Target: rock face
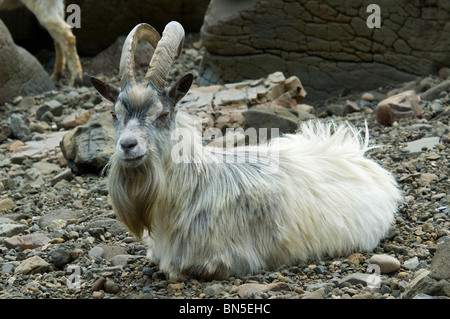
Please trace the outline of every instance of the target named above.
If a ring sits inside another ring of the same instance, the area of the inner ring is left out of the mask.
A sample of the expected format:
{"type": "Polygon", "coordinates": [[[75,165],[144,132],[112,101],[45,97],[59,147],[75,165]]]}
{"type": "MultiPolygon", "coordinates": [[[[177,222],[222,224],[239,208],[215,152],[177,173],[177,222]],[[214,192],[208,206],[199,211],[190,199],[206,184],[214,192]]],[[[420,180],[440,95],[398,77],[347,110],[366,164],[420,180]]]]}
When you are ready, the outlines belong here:
{"type": "Polygon", "coordinates": [[[0,104],[1,104],[19,95],[31,95],[55,89],[55,88],[48,74],[41,65],[38,60],[23,48],[16,45],[4,23],[0,19],[0,104]]]}
{"type": "Polygon", "coordinates": [[[77,126],[75,129],[65,134],[60,144],[63,155],[67,159],[69,167],[77,174],[88,173],[90,172],[99,173],[114,152],[114,129],[109,112],[94,114],[89,121],[84,125],[77,126]]]}
{"type": "Polygon", "coordinates": [[[205,85],[210,83],[233,82],[247,78],[259,78],[275,71],[283,71],[286,76],[295,75],[301,79],[310,97],[331,93],[346,87],[363,90],[399,81],[407,81],[417,75],[434,74],[450,60],[450,21],[448,17],[449,5],[443,1],[428,5],[417,2],[405,1],[378,1],[381,13],[381,21],[380,28],[370,29],[366,23],[371,13],[367,11],[367,4],[361,1],[339,2],[330,0],[322,1],[254,0],[238,1],[212,0],[207,10],[201,32],[203,42],[206,52],[201,73],[200,85],[205,85]]]}

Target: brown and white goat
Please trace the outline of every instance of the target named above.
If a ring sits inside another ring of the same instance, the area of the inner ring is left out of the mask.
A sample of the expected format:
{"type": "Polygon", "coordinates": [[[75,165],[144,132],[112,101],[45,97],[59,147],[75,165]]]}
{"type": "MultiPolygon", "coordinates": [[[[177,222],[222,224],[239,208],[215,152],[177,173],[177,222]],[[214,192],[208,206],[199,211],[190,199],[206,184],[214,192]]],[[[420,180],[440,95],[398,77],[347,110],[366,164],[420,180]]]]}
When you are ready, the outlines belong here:
{"type": "Polygon", "coordinates": [[[70,75],[69,85],[80,85],[82,82],[82,69],[76,47],[76,38],[73,34],[69,25],[64,19],[65,13],[64,0],[0,0],[0,10],[11,10],[19,7],[23,5],[31,11],[36,17],[39,22],[49,33],[54,40],[55,52],[56,56],[54,68],[51,78],[54,83],[58,85],[64,70],[67,63],[70,75]]]}
{"type": "Polygon", "coordinates": [[[282,265],[292,265],[312,259],[349,254],[354,251],[373,250],[392,224],[401,195],[391,174],[363,154],[369,149],[367,135],[364,143],[359,133],[349,125],[337,125],[315,121],[302,124],[297,134],[289,134],[255,146],[242,146],[225,150],[203,146],[193,118],[177,108],[177,104],[190,88],[193,78],[189,73],[167,88],[166,80],[174,58],[180,53],[184,38],[184,30],[178,22],[171,22],[166,27],[161,38],[149,24],[139,24],[131,31],[125,42],[120,63],[121,88],[117,88],[94,78],[90,80],[102,96],[114,103],[112,114],[116,132],[116,150],[109,163],[109,193],[113,208],[118,217],[138,239],[148,232],[149,258],[172,278],[181,279],[192,277],[209,279],[246,275],[264,269],[274,269],[282,265]],[[141,84],[136,81],[134,62],[135,45],[141,38],[149,42],[156,48],[147,73],[141,84]]]}

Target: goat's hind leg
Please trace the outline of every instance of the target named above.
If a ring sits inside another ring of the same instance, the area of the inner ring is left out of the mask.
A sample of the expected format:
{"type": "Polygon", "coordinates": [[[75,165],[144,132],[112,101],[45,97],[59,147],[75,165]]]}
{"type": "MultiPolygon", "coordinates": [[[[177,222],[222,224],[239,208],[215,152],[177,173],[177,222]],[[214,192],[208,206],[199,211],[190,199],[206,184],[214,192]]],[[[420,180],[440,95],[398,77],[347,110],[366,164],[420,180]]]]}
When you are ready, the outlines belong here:
{"type": "Polygon", "coordinates": [[[60,45],[59,42],[55,41],[54,40],[55,52],[56,55],[54,69],[51,78],[54,84],[58,84],[62,76],[62,74],[65,68],[65,62],[64,54],[60,45]]]}
{"type": "Polygon", "coordinates": [[[66,61],[70,74],[70,85],[82,85],[82,69],[76,47],[76,39],[71,30],[71,28],[64,19],[64,4],[62,0],[21,0],[24,4],[36,17],[42,26],[45,27],[54,40],[55,44],[56,58],[54,71],[52,75],[52,80],[58,84],[59,78],[63,71],[66,61]]]}

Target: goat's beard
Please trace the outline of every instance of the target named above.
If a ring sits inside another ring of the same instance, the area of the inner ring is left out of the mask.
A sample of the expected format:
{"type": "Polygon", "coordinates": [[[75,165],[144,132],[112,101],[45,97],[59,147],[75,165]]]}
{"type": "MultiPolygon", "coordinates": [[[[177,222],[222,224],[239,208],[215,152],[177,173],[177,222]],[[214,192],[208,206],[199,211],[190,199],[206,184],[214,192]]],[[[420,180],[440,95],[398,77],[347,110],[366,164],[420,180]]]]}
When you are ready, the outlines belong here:
{"type": "Polygon", "coordinates": [[[109,194],[110,200],[114,211],[120,221],[140,240],[145,229],[151,234],[153,221],[153,207],[160,192],[160,178],[150,160],[150,156],[144,156],[146,157],[142,164],[135,167],[125,167],[120,159],[113,155],[109,164],[108,182],[109,194]]]}

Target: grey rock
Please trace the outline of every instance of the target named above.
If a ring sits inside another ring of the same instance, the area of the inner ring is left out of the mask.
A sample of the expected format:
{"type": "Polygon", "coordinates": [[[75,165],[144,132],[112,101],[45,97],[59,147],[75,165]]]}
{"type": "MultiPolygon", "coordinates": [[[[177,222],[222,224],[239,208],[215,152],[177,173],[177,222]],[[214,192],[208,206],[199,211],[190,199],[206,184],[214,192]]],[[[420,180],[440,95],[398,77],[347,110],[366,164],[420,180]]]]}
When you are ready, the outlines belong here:
{"type": "Polygon", "coordinates": [[[446,240],[439,244],[438,245],[430,266],[431,276],[436,279],[443,279],[450,280],[450,240],[446,240]]]}
{"type": "Polygon", "coordinates": [[[246,130],[249,128],[254,128],[258,134],[258,141],[263,138],[259,135],[260,129],[266,129],[267,135],[267,139],[270,139],[272,130],[278,130],[278,135],[295,132],[297,130],[299,123],[294,116],[290,116],[286,114],[282,115],[278,114],[271,110],[256,108],[252,108],[247,111],[243,125],[243,129],[246,130]]]}
{"type": "Polygon", "coordinates": [[[426,91],[420,94],[421,99],[431,101],[438,98],[441,92],[448,91],[446,92],[450,91],[450,79],[448,79],[439,84],[432,87],[426,91]]]}
{"type": "Polygon", "coordinates": [[[410,153],[416,153],[423,152],[425,148],[426,149],[431,149],[436,145],[440,143],[440,137],[436,136],[437,137],[427,137],[417,140],[409,142],[406,143],[407,149],[410,153]]]}
{"type": "Polygon", "coordinates": [[[365,286],[366,286],[369,281],[370,281],[372,274],[368,273],[354,273],[349,275],[348,275],[339,281],[339,286],[345,286],[346,282],[348,284],[354,285],[361,284],[365,286]]]}
{"type": "Polygon", "coordinates": [[[10,237],[22,233],[28,228],[26,225],[13,223],[0,223],[0,237],[10,237]]]}
{"type": "Polygon", "coordinates": [[[70,181],[73,179],[73,175],[71,169],[65,169],[65,170],[59,173],[53,177],[51,181],[51,185],[53,186],[62,180],[70,181]]]}
{"type": "Polygon", "coordinates": [[[48,74],[36,58],[24,49],[16,45],[4,23],[0,19],[0,39],[2,39],[2,44],[0,47],[0,65],[2,66],[0,70],[0,104],[12,99],[16,96],[21,95],[23,96],[35,94],[56,89],[48,74]]]}
{"type": "Polygon", "coordinates": [[[406,269],[411,270],[415,270],[419,265],[419,261],[417,256],[416,256],[404,262],[403,267],[406,269]]]}
{"type": "Polygon", "coordinates": [[[98,217],[94,218],[86,224],[85,231],[88,231],[94,228],[101,228],[108,231],[113,235],[115,236],[123,234],[127,232],[126,228],[122,223],[115,219],[110,218],[98,217]]]}
{"type": "Polygon", "coordinates": [[[225,292],[225,288],[220,284],[213,284],[213,285],[206,287],[204,291],[205,295],[209,298],[214,297],[219,297],[225,292]]]}
{"type": "Polygon", "coordinates": [[[54,220],[62,220],[66,222],[70,219],[76,218],[80,218],[85,214],[81,211],[77,211],[69,209],[60,209],[58,210],[52,211],[42,216],[39,221],[39,226],[41,229],[45,229],[47,227],[51,225],[54,220]]]}
{"type": "Polygon", "coordinates": [[[8,125],[9,125],[13,135],[18,139],[25,141],[30,138],[31,132],[28,125],[26,124],[21,115],[14,113],[13,113],[8,116],[7,121],[8,125]]]}
{"type": "Polygon", "coordinates": [[[66,248],[62,247],[61,247],[54,249],[49,252],[49,256],[48,258],[49,262],[53,263],[56,267],[60,269],[65,265],[71,261],[70,250],[66,248]]]}
{"type": "Polygon", "coordinates": [[[106,282],[104,284],[104,288],[105,292],[109,293],[114,294],[118,293],[120,290],[120,286],[117,284],[110,280],[106,280],[106,282]]]}
{"type": "Polygon", "coordinates": [[[101,244],[97,246],[97,247],[101,248],[103,251],[102,257],[105,259],[110,260],[114,257],[118,255],[126,255],[127,253],[126,249],[124,247],[117,245],[113,245],[101,244]]]}
{"type": "Polygon", "coordinates": [[[64,136],[60,144],[61,149],[64,156],[68,160],[68,165],[76,174],[87,173],[94,173],[98,174],[107,163],[114,152],[115,143],[114,140],[115,136],[114,129],[111,118],[110,112],[103,112],[105,113],[94,114],[86,124],[78,126],[64,136]]]}
{"type": "Polygon", "coordinates": [[[438,281],[430,276],[430,271],[423,271],[422,273],[411,281],[406,288],[404,293],[401,295],[405,299],[410,299],[419,294],[425,294],[433,296],[445,296],[450,297],[450,283],[446,280],[442,279],[438,281]]]}
{"type": "Polygon", "coordinates": [[[21,274],[25,275],[30,274],[41,273],[45,272],[49,269],[49,265],[45,260],[38,256],[33,256],[31,257],[26,259],[21,262],[15,269],[14,273],[17,274],[21,274]]]}

